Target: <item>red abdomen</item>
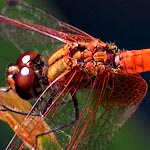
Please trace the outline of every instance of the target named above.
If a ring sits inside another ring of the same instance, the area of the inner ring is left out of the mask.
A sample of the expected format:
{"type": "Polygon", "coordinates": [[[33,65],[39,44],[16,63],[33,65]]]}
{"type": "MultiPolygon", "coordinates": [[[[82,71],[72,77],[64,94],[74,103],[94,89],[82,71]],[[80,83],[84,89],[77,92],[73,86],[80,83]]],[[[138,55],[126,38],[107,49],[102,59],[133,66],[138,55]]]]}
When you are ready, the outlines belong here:
{"type": "Polygon", "coordinates": [[[117,71],[120,73],[131,73],[131,74],[144,72],[149,71],[150,71],[150,49],[140,49],[142,50],[138,50],[126,51],[122,52],[115,57],[115,62],[118,67],[119,70],[117,71]]]}

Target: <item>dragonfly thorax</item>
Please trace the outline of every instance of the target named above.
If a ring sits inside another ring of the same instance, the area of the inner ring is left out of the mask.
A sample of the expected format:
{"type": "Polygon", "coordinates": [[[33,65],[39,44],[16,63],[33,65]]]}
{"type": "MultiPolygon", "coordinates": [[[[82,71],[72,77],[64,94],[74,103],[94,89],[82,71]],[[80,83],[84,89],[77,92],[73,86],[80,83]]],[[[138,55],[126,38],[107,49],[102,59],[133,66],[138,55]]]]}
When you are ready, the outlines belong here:
{"type": "Polygon", "coordinates": [[[114,60],[115,54],[114,50],[116,50],[116,46],[109,44],[104,44],[100,43],[97,39],[97,41],[93,41],[89,43],[74,43],[71,45],[67,44],[63,47],[58,50],[53,54],[50,57],[48,61],[48,79],[50,84],[52,82],[63,73],[66,71],[71,71],[75,69],[80,72],[83,72],[92,78],[92,77],[97,75],[99,72],[103,73],[106,69],[111,68],[114,64],[114,60]]]}

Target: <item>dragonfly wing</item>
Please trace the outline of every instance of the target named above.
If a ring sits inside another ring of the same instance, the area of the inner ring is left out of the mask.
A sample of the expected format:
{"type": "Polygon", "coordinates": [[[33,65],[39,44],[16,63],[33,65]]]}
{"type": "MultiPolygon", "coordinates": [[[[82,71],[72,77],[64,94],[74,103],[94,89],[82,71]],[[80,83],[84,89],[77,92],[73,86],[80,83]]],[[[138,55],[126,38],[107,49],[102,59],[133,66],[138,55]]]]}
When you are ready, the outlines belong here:
{"type": "MultiPolygon", "coordinates": [[[[22,124],[22,123],[26,116],[22,114],[18,114],[18,113],[7,110],[9,109],[13,109],[14,110],[22,113],[25,112],[25,113],[29,111],[31,108],[32,107],[30,103],[29,102],[24,100],[17,96],[18,95],[11,90],[7,91],[0,90],[0,119],[8,123],[12,129],[19,137],[19,138],[16,135],[12,142],[7,149],[21,149],[22,146],[22,149],[26,145],[31,148],[35,145],[36,139],[36,135],[50,130],[49,126],[46,123],[44,119],[38,116],[34,116],[32,115],[28,116],[24,122],[24,124],[22,124]],[[32,130],[34,130],[35,131],[31,133],[32,130]],[[22,140],[23,141],[19,140],[20,137],[22,140]],[[6,109],[6,107],[9,108],[7,109],[6,109]],[[15,100],[15,104],[14,102],[15,100]]],[[[52,133],[45,137],[44,141],[45,140],[49,140],[52,145],[51,146],[54,144],[58,149],[60,149],[60,145],[58,143],[54,134],[52,133]]],[[[39,139],[39,141],[42,140],[44,139],[39,139]]]]}
{"type": "Polygon", "coordinates": [[[11,41],[16,44],[16,46],[21,49],[19,50],[24,50],[35,49],[44,51],[46,48],[46,50],[51,49],[56,49],[56,48],[64,43],[74,42],[83,40],[84,41],[90,41],[94,39],[96,39],[78,29],[61,21],[58,20],[52,16],[46,13],[42,10],[33,6],[26,2],[21,0],[20,1],[18,0],[17,5],[15,6],[6,5],[3,9],[2,14],[7,17],[15,19],[24,21],[24,24],[28,24],[26,23],[29,22],[31,23],[27,25],[34,28],[32,28],[32,29],[26,26],[26,28],[21,28],[22,26],[21,25],[11,24],[12,21],[2,20],[1,18],[1,25],[5,36],[11,41]],[[39,26],[34,25],[39,23],[39,26]],[[43,31],[40,33],[41,29],[43,31]]]}
{"type": "MultiPolygon", "coordinates": [[[[80,72],[72,71],[67,74],[67,78],[63,78],[58,77],[58,80],[49,87],[53,89],[54,97],[50,98],[50,92],[48,91],[44,99],[37,108],[37,112],[43,110],[50,99],[53,100],[49,108],[48,106],[45,115],[45,120],[51,129],[50,133],[54,133],[54,135],[63,148],[68,150],[77,149],[88,149],[86,148],[95,149],[104,149],[108,143],[119,129],[131,116],[137,108],[141,102],[147,90],[147,86],[146,82],[142,79],[140,75],[125,75],[111,74],[108,72],[99,75],[95,78],[88,80],[84,74],[80,72]],[[79,120],[73,125],[68,126],[61,128],[59,127],[66,125],[73,120],[75,115],[74,108],[71,95],[72,91],[74,95],[75,93],[78,100],[79,114],[79,120]],[[63,81],[63,88],[59,87],[61,84],[63,81]],[[59,81],[59,84],[56,82],[59,81]],[[59,88],[59,90],[56,89],[59,88]]],[[[21,126],[22,127],[25,123],[32,115],[27,115],[21,126]]],[[[35,133],[35,127],[29,132],[31,133],[35,133]]],[[[11,141],[14,143],[16,140],[11,141]]],[[[22,138],[23,142],[25,140],[22,138]]],[[[27,128],[24,129],[27,130],[27,128]]]]}
{"type": "MultiPolygon", "coordinates": [[[[74,132],[71,136],[71,138],[68,145],[68,149],[89,149],[87,148],[94,149],[104,149],[109,142],[110,142],[112,138],[115,134],[127,120],[128,120],[138,107],[145,95],[147,90],[147,83],[138,75],[117,75],[113,76],[109,79],[106,74],[104,78],[97,80],[103,84],[96,85],[95,89],[91,90],[87,97],[87,102],[85,99],[85,103],[79,102],[83,108],[81,108],[80,120],[74,128],[74,132]]],[[[79,99],[82,101],[84,101],[83,95],[87,95],[82,91],[81,94],[82,98],[79,99]]]]}
{"type": "MultiPolygon", "coordinates": [[[[54,49],[58,47],[64,43],[44,35],[33,30],[28,30],[24,28],[21,28],[21,25],[19,26],[14,25],[9,22],[7,24],[7,20],[5,21],[1,21],[1,33],[3,33],[3,36],[9,39],[20,51],[35,50],[41,51],[54,49]]],[[[24,6],[21,1],[18,1],[19,3],[18,2],[16,6],[11,6],[7,5],[3,8],[2,13],[4,15],[7,17],[9,17],[15,19],[23,20],[29,22],[36,22],[34,23],[45,22],[41,20],[44,20],[50,24],[52,23],[46,19],[48,19],[46,16],[38,14],[38,11],[37,13],[29,7],[24,6]]]]}
{"type": "MultiPolygon", "coordinates": [[[[66,76],[69,77],[62,84],[66,86],[61,90],[55,92],[57,93],[50,108],[48,108],[48,114],[46,117],[47,124],[49,124],[52,131],[54,131],[56,137],[59,142],[64,149],[72,150],[81,149],[104,149],[111,140],[115,134],[121,127],[132,115],[138,107],[145,95],[147,90],[147,84],[143,78],[139,75],[127,75],[111,74],[108,72],[99,75],[95,78],[91,80],[84,80],[85,78],[84,74],[75,72],[72,72],[66,76]],[[79,112],[80,116],[78,121],[73,125],[68,126],[64,128],[58,129],[63,125],[67,124],[73,120],[75,115],[73,102],[71,104],[71,95],[72,91],[76,95],[78,102],[79,112]]],[[[53,87],[58,87],[57,83],[53,87]]],[[[39,107],[42,108],[42,106],[39,107]]]]}
{"type": "MultiPolygon", "coordinates": [[[[144,80],[140,75],[120,75],[116,74],[111,76],[107,72],[104,76],[102,75],[98,77],[88,88],[84,88],[77,91],[74,90],[77,96],[78,101],[79,105],[80,115],[79,121],[73,126],[69,128],[65,128],[56,132],[57,139],[62,145],[66,149],[88,149],[86,148],[95,149],[104,149],[109,142],[110,142],[112,138],[115,134],[122,126],[132,115],[138,107],[144,97],[147,90],[147,84],[144,80]]],[[[51,108],[49,115],[48,120],[51,120],[49,124],[56,126],[60,125],[64,120],[64,123],[74,117],[73,113],[73,105],[71,109],[69,104],[64,107],[55,107],[51,108]]],[[[61,99],[65,100],[69,97],[64,94],[61,99]]],[[[81,79],[81,74],[79,77],[76,75],[77,79],[81,79]]],[[[70,93],[69,92],[64,93],[70,93]]]]}

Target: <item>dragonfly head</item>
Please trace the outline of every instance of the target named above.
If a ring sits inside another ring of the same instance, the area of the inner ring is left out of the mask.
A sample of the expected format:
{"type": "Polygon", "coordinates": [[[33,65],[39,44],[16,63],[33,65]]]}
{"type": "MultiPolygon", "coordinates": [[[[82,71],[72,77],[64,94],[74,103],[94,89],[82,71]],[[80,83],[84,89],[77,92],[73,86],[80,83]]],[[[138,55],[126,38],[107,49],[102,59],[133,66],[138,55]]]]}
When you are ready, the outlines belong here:
{"type": "Polygon", "coordinates": [[[13,89],[20,97],[24,99],[29,99],[38,96],[42,91],[41,81],[43,77],[42,72],[44,65],[44,63],[40,56],[37,52],[33,51],[29,51],[22,54],[20,56],[17,61],[16,65],[10,65],[7,70],[7,75],[6,80],[11,89],[13,89]]]}

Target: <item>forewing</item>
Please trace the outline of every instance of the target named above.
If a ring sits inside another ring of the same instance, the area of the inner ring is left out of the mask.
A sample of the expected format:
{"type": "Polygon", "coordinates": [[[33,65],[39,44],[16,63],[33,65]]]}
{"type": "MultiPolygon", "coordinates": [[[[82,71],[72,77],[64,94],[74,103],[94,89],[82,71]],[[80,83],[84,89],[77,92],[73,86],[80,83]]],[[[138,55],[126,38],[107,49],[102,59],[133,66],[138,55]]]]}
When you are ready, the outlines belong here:
{"type": "Polygon", "coordinates": [[[63,43],[67,43],[81,41],[90,41],[94,39],[93,37],[82,31],[74,27],[63,22],[58,20],[52,16],[48,14],[42,10],[31,5],[22,0],[18,0],[15,6],[9,5],[8,4],[4,7],[1,14],[7,17],[19,20],[21,20],[21,23],[26,24],[27,24],[26,28],[21,25],[13,24],[12,21],[8,21],[5,19],[0,18],[1,22],[2,30],[9,40],[13,42],[20,50],[26,50],[33,49],[45,51],[44,50],[54,49],[58,47],[63,43]]]}

